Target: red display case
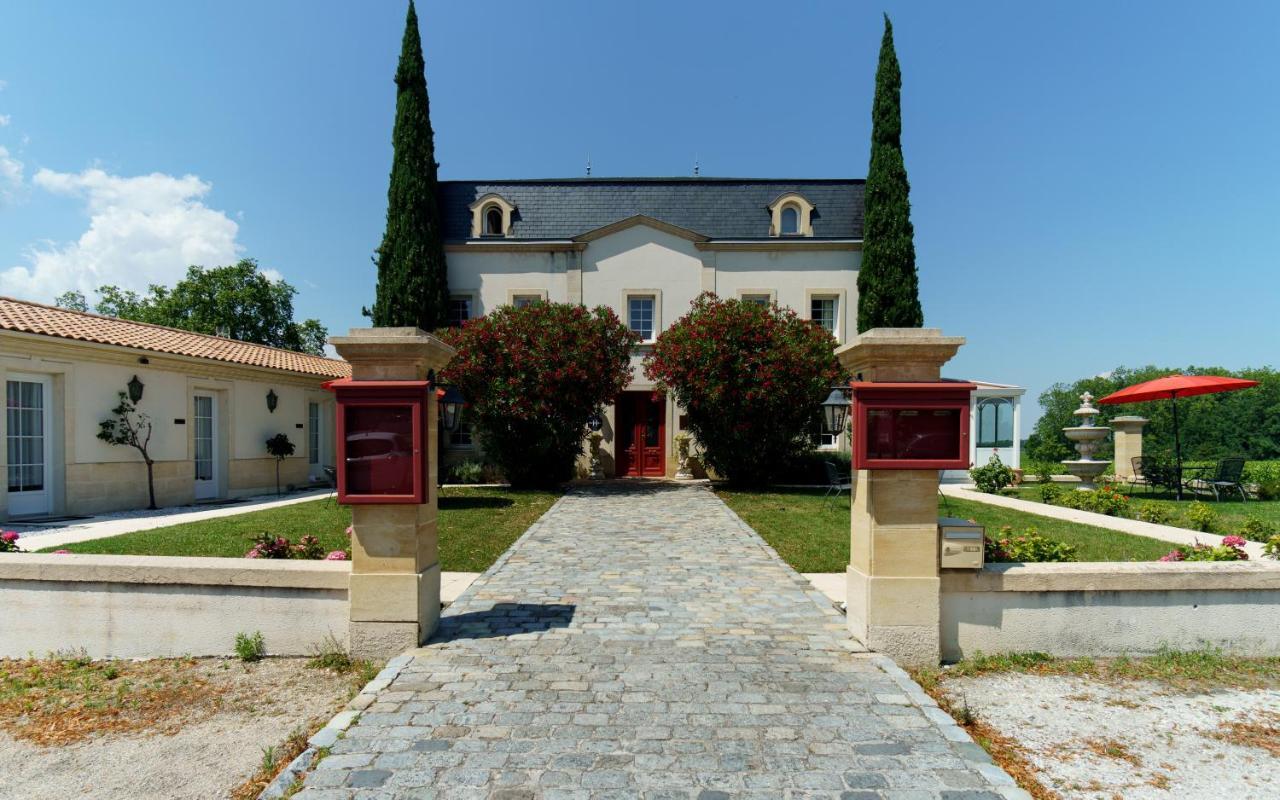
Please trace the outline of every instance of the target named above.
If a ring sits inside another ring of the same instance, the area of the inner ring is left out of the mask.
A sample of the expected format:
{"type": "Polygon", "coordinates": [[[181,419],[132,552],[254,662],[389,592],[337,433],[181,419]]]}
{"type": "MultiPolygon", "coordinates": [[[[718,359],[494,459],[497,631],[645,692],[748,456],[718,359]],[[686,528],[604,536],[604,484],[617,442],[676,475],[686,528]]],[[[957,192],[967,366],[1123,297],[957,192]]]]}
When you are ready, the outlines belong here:
{"type": "Polygon", "coordinates": [[[852,382],[852,434],[853,466],[857,469],[936,470],[969,468],[969,413],[971,392],[977,387],[972,383],[942,382],[898,383],[852,382]]]}
{"type": "Polygon", "coordinates": [[[355,381],[344,379],[326,384],[337,396],[337,501],[346,504],[421,504],[426,502],[429,483],[428,415],[431,386],[428,381],[355,381]]]}

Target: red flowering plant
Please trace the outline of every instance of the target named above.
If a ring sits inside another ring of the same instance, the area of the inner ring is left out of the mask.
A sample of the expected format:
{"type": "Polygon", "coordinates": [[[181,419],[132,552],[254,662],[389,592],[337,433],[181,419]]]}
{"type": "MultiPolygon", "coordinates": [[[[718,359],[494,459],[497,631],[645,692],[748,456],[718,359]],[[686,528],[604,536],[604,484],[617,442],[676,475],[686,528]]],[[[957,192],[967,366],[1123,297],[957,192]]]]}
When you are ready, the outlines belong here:
{"type": "Polygon", "coordinates": [[[704,451],[703,459],[715,472],[736,484],[759,485],[767,483],[793,458],[812,447],[806,436],[821,419],[821,403],[843,376],[833,352],[837,344],[830,333],[813,322],[800,319],[793,310],[720,297],[705,292],[692,303],[692,309],[661,334],[645,361],[646,374],[664,391],[670,393],[687,412],[689,427],[704,451]]]}
{"type": "Polygon", "coordinates": [[[630,354],[638,339],[607,306],[590,310],[576,304],[540,303],[518,308],[506,305],[489,314],[438,334],[458,350],[441,378],[456,387],[467,400],[466,418],[473,425],[487,458],[494,460],[514,487],[551,487],[572,477],[576,458],[581,454],[587,421],[615,398],[631,380],[630,354]]]}

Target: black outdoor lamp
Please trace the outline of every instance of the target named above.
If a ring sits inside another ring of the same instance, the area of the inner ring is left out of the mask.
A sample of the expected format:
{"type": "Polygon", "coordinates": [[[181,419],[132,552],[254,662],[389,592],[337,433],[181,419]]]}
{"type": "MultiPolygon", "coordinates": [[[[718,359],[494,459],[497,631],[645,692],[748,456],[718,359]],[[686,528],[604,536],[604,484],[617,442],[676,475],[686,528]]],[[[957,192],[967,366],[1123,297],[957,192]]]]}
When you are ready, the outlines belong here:
{"type": "Polygon", "coordinates": [[[828,432],[837,435],[843,433],[850,403],[842,387],[834,387],[822,405],[825,424],[828,432]]]}
{"type": "Polygon", "coordinates": [[[451,433],[457,430],[461,420],[462,410],[466,400],[454,386],[445,386],[443,390],[443,396],[439,397],[440,418],[445,429],[451,433]]]}
{"type": "Polygon", "coordinates": [[[270,388],[266,396],[266,401],[269,412],[273,414],[278,405],[278,395],[273,391],[275,390],[270,388]]]}
{"type": "Polygon", "coordinates": [[[136,404],[140,401],[143,395],[144,385],[140,380],[136,373],[127,384],[128,394],[130,401],[136,404]]]}

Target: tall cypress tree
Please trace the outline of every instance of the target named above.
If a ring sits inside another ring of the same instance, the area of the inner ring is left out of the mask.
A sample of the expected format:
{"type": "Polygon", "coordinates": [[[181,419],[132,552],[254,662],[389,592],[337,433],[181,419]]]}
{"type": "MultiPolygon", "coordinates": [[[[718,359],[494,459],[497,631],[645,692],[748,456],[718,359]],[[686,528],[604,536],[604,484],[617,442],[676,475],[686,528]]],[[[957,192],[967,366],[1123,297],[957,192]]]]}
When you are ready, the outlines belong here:
{"type": "Polygon", "coordinates": [[[912,224],[910,218],[909,184],[901,146],[901,74],[893,43],[891,23],[886,13],[872,112],[873,120],[870,164],[865,187],[864,243],[862,264],[858,277],[858,331],[862,332],[875,327],[922,327],[923,315],[919,299],[912,224]]]}
{"type": "Polygon", "coordinates": [[[396,73],[397,99],[393,139],[394,153],[389,185],[386,229],[377,256],[378,278],[375,303],[371,313],[374,326],[415,326],[430,331],[447,323],[448,294],[446,265],[437,200],[437,173],[424,64],[416,10],[410,0],[398,68],[396,73]]]}

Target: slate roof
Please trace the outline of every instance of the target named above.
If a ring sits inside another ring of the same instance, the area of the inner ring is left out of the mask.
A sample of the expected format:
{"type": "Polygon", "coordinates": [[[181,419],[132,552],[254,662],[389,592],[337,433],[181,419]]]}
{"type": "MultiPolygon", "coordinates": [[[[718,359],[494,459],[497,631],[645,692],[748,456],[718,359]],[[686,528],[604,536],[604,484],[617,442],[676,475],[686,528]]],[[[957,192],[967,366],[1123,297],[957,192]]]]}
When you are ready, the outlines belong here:
{"type": "Polygon", "coordinates": [[[446,240],[469,239],[471,224],[470,204],[487,194],[496,193],[517,207],[510,239],[568,239],[641,213],[715,239],[769,239],[770,213],[767,206],[783,193],[797,191],[816,207],[812,221],[815,239],[862,239],[864,183],[862,179],[828,179],[814,180],[708,178],[579,178],[494,181],[441,181],[439,196],[446,240]]]}
{"type": "Polygon", "coordinates": [[[6,330],[212,360],[330,378],[348,377],[352,372],[347,362],[221,337],[64,309],[0,296],[0,330],[6,330]]]}

